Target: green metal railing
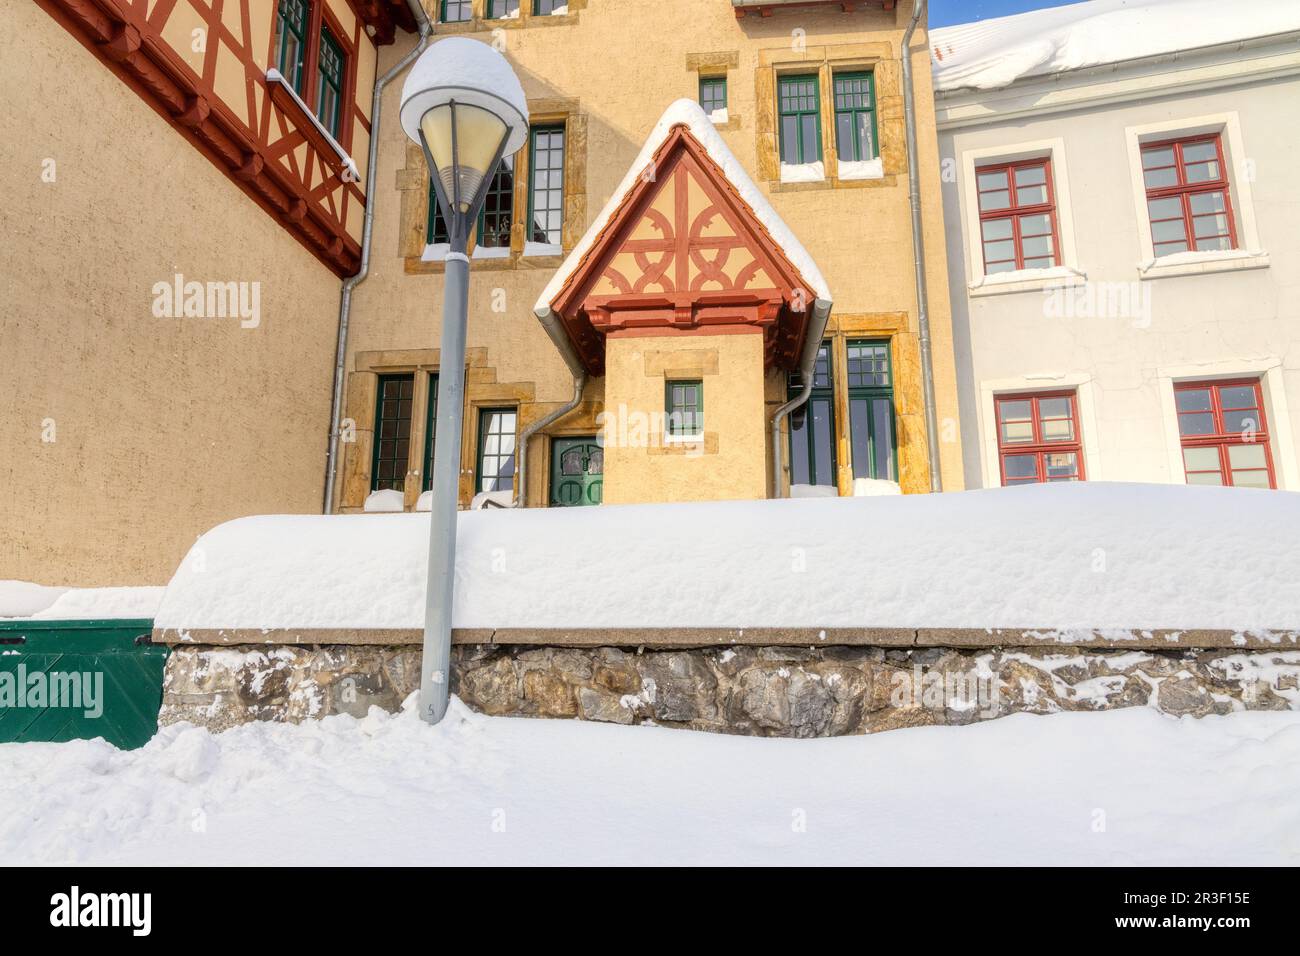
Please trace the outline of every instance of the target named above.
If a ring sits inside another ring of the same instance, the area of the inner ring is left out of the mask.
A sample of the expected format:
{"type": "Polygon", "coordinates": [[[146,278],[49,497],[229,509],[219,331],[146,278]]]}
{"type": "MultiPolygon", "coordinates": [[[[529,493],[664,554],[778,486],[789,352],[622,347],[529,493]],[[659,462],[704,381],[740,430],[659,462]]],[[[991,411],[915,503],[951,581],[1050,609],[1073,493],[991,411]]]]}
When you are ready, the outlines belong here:
{"type": "Polygon", "coordinates": [[[102,737],[122,750],[141,747],[156,733],[168,647],[149,643],[153,622],[148,619],[70,621],[0,621],[0,742],[55,742],[102,737]]]}

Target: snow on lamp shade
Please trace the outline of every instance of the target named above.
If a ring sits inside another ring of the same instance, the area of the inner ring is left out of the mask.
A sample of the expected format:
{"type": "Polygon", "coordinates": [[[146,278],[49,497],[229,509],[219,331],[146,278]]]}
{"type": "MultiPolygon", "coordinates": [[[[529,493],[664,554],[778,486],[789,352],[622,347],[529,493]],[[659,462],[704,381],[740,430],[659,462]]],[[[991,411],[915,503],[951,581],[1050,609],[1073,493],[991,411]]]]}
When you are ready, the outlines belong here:
{"type": "Polygon", "coordinates": [[[432,44],[417,61],[404,82],[400,115],[403,129],[412,141],[419,142],[423,133],[449,200],[454,196],[452,133],[454,126],[462,211],[467,207],[499,149],[503,155],[511,155],[524,145],[528,134],[528,107],[520,82],[505,58],[489,44],[463,37],[450,37],[432,44]]]}

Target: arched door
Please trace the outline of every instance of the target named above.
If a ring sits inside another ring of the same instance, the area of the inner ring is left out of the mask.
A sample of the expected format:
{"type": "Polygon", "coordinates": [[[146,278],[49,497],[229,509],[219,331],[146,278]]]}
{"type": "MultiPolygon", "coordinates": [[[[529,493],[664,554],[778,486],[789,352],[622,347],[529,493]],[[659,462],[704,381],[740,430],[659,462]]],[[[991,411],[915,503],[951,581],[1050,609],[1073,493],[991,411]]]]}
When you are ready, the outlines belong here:
{"type": "Polygon", "coordinates": [[[596,505],[602,502],[603,480],[603,450],[593,437],[585,436],[573,438],[558,438],[553,441],[550,505],[554,507],[570,507],[596,505]]]}

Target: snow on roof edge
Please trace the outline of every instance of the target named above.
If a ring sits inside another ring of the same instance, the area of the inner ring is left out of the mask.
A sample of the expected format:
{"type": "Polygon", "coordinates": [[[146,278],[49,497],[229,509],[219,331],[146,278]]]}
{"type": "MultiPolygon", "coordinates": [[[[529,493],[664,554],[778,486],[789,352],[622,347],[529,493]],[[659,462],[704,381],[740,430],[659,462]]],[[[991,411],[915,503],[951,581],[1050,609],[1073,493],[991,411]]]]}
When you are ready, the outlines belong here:
{"type": "Polygon", "coordinates": [[[649,135],[636,159],[631,163],[625,175],[591,225],[552,276],[533,307],[539,317],[549,313],[552,302],[594,246],[597,238],[611,220],[627,194],[634,186],[675,126],[684,125],[723,172],[736,191],[812,289],[815,298],[829,304],[832,300],[829,287],[811,255],[776,211],[722,139],[710,118],[694,100],[682,97],[668,106],[649,135]]]}
{"type": "Polygon", "coordinates": [[[1224,5],[1218,0],[1092,0],[935,29],[929,34],[934,91],[976,90],[985,91],[1006,88],[1019,80],[1300,31],[1300,5],[1291,0],[1253,0],[1250,7],[1224,5]]]}

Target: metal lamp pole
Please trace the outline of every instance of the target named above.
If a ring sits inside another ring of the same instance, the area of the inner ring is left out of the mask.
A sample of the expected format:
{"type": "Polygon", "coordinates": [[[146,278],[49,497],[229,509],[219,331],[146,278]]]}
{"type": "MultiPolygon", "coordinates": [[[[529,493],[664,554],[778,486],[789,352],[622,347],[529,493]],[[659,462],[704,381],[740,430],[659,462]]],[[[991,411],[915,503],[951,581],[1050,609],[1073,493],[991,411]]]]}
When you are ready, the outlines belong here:
{"type": "Polygon", "coordinates": [[[432,495],[419,711],[426,723],[437,724],[445,714],[449,703],[451,637],[454,595],[460,460],[465,399],[464,392],[469,266],[467,251],[469,226],[475,221],[506,145],[505,135],[468,206],[463,208],[455,116],[456,104],[453,100],[451,131],[453,166],[452,195],[448,197],[423,131],[419,135],[439,204],[448,227],[450,248],[445,264],[438,398],[431,491],[432,495]]]}

